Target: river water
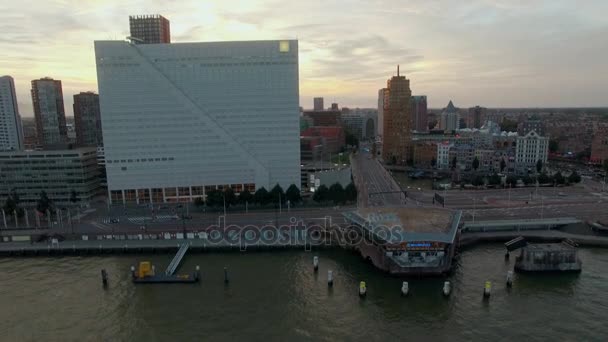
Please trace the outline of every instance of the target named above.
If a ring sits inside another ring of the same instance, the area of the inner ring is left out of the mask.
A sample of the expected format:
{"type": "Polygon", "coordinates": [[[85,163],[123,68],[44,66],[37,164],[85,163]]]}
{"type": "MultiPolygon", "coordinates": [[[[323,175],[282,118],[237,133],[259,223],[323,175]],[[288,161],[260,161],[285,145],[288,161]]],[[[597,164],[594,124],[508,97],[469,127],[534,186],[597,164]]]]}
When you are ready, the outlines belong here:
{"type": "Polygon", "coordinates": [[[577,275],[516,275],[513,288],[508,291],[504,282],[506,272],[513,267],[514,260],[504,262],[504,248],[499,245],[485,245],[463,252],[453,275],[449,278],[453,283],[452,297],[444,298],[441,293],[443,279],[409,279],[410,297],[400,297],[401,280],[375,270],[356,255],[341,250],[312,252],[297,251],[202,254],[187,254],[180,272],[189,272],[200,264],[203,278],[201,284],[135,285],[130,282],[129,267],[144,259],[150,260],[162,270],[171,259],[171,255],[49,258],[45,257],[0,259],[0,341],[129,341],[274,340],[278,341],[335,340],[385,341],[390,340],[467,341],[473,340],[570,341],[607,340],[608,326],[605,321],[608,308],[608,250],[580,249],[579,254],[583,262],[583,272],[577,275]],[[482,301],[483,284],[487,280],[494,282],[490,301],[482,301]],[[367,281],[368,295],[364,300],[357,297],[358,282],[367,281]],[[100,274],[102,267],[108,271],[110,284],[106,291],[102,288],[100,274]],[[334,288],[328,289],[326,279],[327,269],[334,270],[334,288]],[[320,257],[320,272],[314,273],[312,267],[313,254],[320,257]],[[223,266],[229,267],[230,284],[226,286],[223,281],[223,266]]]}

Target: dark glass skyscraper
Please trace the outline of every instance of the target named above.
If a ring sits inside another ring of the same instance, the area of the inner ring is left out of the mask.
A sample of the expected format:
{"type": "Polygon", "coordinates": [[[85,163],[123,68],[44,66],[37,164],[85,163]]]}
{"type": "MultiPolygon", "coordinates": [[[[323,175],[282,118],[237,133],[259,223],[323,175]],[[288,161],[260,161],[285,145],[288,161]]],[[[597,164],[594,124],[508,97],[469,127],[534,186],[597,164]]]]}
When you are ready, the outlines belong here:
{"type": "Polygon", "coordinates": [[[61,81],[46,77],[38,80],[31,81],[32,87],[31,91],[34,110],[36,125],[38,145],[44,148],[47,148],[53,145],[63,144],[67,143],[67,132],[61,81]]]}
{"type": "Polygon", "coordinates": [[[82,92],[79,94],[75,94],[73,107],[76,133],[76,139],[78,146],[102,146],[103,144],[100,113],[99,96],[92,92],[82,92]]]}

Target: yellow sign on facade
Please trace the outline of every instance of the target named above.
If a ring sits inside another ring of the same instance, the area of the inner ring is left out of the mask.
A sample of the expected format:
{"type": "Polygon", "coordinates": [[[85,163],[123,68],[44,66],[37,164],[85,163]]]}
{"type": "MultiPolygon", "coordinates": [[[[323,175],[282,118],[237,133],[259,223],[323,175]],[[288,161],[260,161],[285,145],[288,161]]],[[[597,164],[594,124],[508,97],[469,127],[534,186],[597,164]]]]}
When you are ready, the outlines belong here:
{"type": "Polygon", "coordinates": [[[280,41],[280,44],[279,48],[280,52],[289,52],[290,46],[289,41],[280,41]]]}

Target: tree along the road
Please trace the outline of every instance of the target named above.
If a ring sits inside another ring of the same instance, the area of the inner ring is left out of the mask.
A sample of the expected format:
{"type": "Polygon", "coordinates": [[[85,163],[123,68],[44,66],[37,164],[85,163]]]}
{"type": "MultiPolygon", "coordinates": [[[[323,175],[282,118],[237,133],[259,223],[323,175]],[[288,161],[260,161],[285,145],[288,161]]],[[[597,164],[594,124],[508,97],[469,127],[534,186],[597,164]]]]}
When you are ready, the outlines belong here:
{"type": "Polygon", "coordinates": [[[293,205],[294,205],[301,202],[301,193],[297,186],[295,184],[291,184],[285,193],[285,196],[289,202],[293,205]]]}
{"type": "Polygon", "coordinates": [[[226,189],[225,189],[223,194],[225,202],[227,208],[236,204],[237,202],[237,198],[232,188],[228,188],[226,189]]]}
{"type": "Polygon", "coordinates": [[[329,189],[324,185],[320,185],[315,191],[313,196],[313,200],[318,203],[320,203],[324,202],[328,200],[328,195],[329,189]]]}
{"type": "Polygon", "coordinates": [[[553,176],[553,180],[555,183],[556,184],[561,185],[565,184],[566,179],[563,176],[560,171],[557,171],[553,176]]]}
{"type": "Polygon", "coordinates": [[[70,197],[70,201],[72,204],[76,204],[79,200],[78,195],[75,190],[72,189],[71,192],[70,197]]]}
{"type": "Polygon", "coordinates": [[[355,202],[357,199],[357,190],[353,182],[349,183],[345,189],[346,196],[345,196],[347,201],[355,202]]]}
{"type": "Polygon", "coordinates": [[[480,186],[484,185],[484,180],[482,176],[479,175],[475,177],[472,182],[472,185],[476,186],[480,186]]]}
{"type": "Polygon", "coordinates": [[[522,180],[526,186],[527,185],[534,184],[534,181],[532,177],[528,176],[524,176],[522,180]]]}
{"type": "Polygon", "coordinates": [[[433,157],[431,161],[431,167],[434,168],[435,168],[435,167],[437,163],[437,161],[435,157],[433,157]]]}
{"type": "Polygon", "coordinates": [[[263,187],[262,187],[256,191],[254,195],[254,202],[258,204],[263,206],[268,204],[271,200],[270,195],[267,190],[263,187]]]}
{"type": "Polygon", "coordinates": [[[48,197],[45,191],[41,191],[39,195],[39,199],[38,199],[36,208],[38,212],[39,212],[44,215],[46,215],[47,211],[52,209],[52,202],[48,197]]]}
{"type": "Polygon", "coordinates": [[[17,213],[17,217],[22,218],[25,214],[25,210],[19,206],[20,200],[18,195],[15,191],[11,191],[7,197],[7,198],[2,208],[4,211],[6,215],[12,216],[16,213],[17,213]]]}
{"type": "Polygon", "coordinates": [[[20,198],[18,194],[15,190],[12,190],[10,194],[10,195],[15,203],[18,208],[20,203],[20,198]]]}
{"type": "Polygon", "coordinates": [[[455,155],[452,160],[452,169],[456,169],[457,164],[458,160],[457,162],[457,158],[455,155]]]}
{"type": "Polygon", "coordinates": [[[573,171],[568,178],[569,183],[573,184],[578,183],[581,181],[581,178],[579,174],[575,171],[573,171]]]}
{"type": "Polygon", "coordinates": [[[14,211],[17,209],[17,205],[11,195],[9,195],[6,200],[3,206],[3,209],[6,215],[13,215],[14,211]]]}
{"type": "Polygon", "coordinates": [[[346,198],[343,186],[339,183],[337,182],[330,186],[329,191],[329,198],[335,205],[345,203],[346,199],[346,198]]]}
{"type": "Polygon", "coordinates": [[[500,166],[500,171],[501,173],[505,171],[504,170],[506,167],[506,161],[503,159],[505,158],[501,159],[500,166]]]}
{"type": "Polygon", "coordinates": [[[517,177],[513,176],[514,175],[509,175],[506,180],[507,185],[511,187],[516,187],[517,183],[517,177]]]}
{"type": "Polygon", "coordinates": [[[347,145],[356,146],[356,147],[359,146],[359,139],[352,133],[347,129],[345,133],[345,142],[347,145]]]}
{"type": "Polygon", "coordinates": [[[248,203],[249,204],[253,204],[254,200],[253,201],[253,196],[249,190],[247,189],[243,189],[245,190],[241,191],[238,197],[238,201],[240,204],[244,204],[248,203]]]}
{"type": "Polygon", "coordinates": [[[271,202],[278,205],[279,201],[281,201],[281,203],[285,203],[286,199],[284,191],[280,185],[278,184],[277,184],[271,189],[270,194],[271,202]]]}
{"type": "Polygon", "coordinates": [[[541,184],[548,184],[552,182],[551,177],[549,177],[546,173],[542,172],[538,177],[538,183],[541,184]]]}
{"type": "Polygon", "coordinates": [[[501,178],[496,172],[489,177],[489,184],[492,185],[500,185],[501,183],[501,178]]]}
{"type": "Polygon", "coordinates": [[[219,190],[214,189],[209,191],[205,194],[207,195],[206,205],[210,207],[223,207],[224,201],[224,194],[219,190]]]}
{"type": "Polygon", "coordinates": [[[205,205],[205,202],[202,197],[196,197],[194,201],[194,205],[197,207],[201,207],[205,205]]]}
{"type": "Polygon", "coordinates": [[[537,173],[541,173],[541,172],[543,169],[543,162],[539,159],[536,164],[536,169],[537,173]]]}
{"type": "Polygon", "coordinates": [[[472,163],[472,168],[475,170],[473,171],[477,171],[479,167],[480,163],[480,162],[477,156],[476,155],[472,163]]]}

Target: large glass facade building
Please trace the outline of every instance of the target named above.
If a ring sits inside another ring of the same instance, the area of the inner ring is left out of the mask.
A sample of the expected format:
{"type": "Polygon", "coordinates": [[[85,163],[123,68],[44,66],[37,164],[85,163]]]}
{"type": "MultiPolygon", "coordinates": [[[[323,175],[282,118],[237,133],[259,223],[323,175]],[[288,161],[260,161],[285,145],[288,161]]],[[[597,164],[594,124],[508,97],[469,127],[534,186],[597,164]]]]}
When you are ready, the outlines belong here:
{"type": "Polygon", "coordinates": [[[261,187],[271,188],[278,183],[284,188],[300,182],[298,56],[298,42],[294,40],[281,41],[262,41],[164,44],[132,44],[121,41],[96,41],[95,47],[108,188],[112,202],[161,202],[190,201],[213,189],[233,188],[237,193],[246,188],[252,191],[261,187]]]}

